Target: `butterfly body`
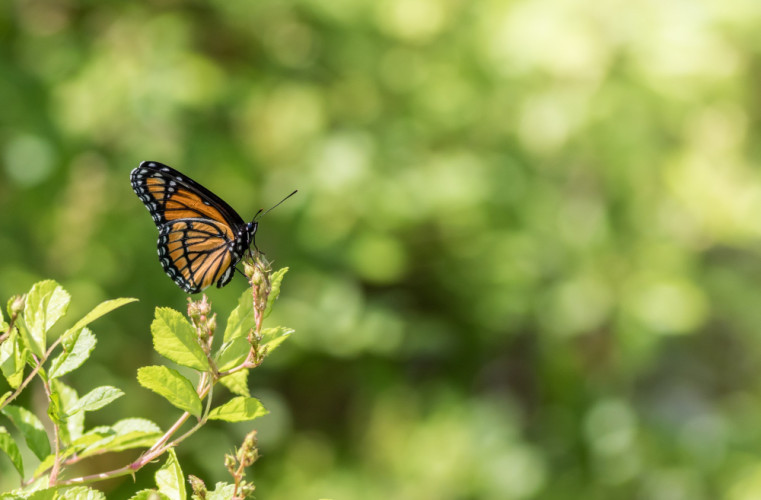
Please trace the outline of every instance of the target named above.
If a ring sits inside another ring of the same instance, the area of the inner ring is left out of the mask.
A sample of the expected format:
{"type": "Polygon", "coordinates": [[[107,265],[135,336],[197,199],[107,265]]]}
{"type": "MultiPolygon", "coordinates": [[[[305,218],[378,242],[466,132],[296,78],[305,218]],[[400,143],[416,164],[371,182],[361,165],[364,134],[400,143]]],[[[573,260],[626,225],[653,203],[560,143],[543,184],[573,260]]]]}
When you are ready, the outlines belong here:
{"type": "Polygon", "coordinates": [[[149,211],[159,231],[158,252],[160,262],[164,270],[182,290],[188,293],[197,293],[214,283],[220,288],[226,285],[232,278],[236,265],[254,242],[254,238],[258,225],[256,221],[245,223],[235,210],[212,192],[183,174],[159,162],[145,161],[131,172],[131,183],[133,189],[149,211]]]}

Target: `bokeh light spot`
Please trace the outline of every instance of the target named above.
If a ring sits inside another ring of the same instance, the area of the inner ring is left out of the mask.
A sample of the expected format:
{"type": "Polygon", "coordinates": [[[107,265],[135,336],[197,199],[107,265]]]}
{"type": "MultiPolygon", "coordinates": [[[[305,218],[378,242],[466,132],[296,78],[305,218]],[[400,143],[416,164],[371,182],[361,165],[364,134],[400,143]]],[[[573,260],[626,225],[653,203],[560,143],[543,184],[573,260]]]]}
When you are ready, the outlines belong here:
{"type": "Polygon", "coordinates": [[[384,235],[369,233],[364,233],[353,240],[349,252],[352,264],[358,274],[368,281],[375,283],[391,283],[399,280],[406,270],[407,266],[407,256],[405,250],[397,239],[384,235]]]}
{"type": "Polygon", "coordinates": [[[654,331],[662,333],[671,333],[675,334],[693,332],[704,320],[708,311],[708,304],[703,292],[693,284],[682,280],[672,280],[662,279],[643,284],[633,292],[628,303],[628,308],[636,317],[654,331]]]}
{"type": "Polygon", "coordinates": [[[53,149],[49,142],[39,136],[31,135],[20,135],[11,140],[4,153],[5,168],[11,180],[22,186],[28,187],[38,184],[47,178],[53,169],[54,155],[53,149]]]}
{"type": "Polygon", "coordinates": [[[435,36],[443,27],[446,19],[443,2],[434,0],[379,0],[378,5],[378,23],[385,32],[400,39],[411,42],[420,42],[428,40],[435,36]]]}

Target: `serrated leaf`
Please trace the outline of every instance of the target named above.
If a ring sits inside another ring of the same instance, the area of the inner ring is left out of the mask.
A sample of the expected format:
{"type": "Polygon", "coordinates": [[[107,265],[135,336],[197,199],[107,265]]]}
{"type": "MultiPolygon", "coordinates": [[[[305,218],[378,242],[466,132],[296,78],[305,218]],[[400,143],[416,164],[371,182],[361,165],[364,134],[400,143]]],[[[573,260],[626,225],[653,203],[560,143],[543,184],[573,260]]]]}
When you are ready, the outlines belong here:
{"type": "Polygon", "coordinates": [[[69,349],[64,351],[52,361],[48,374],[50,379],[59,377],[74,370],[83,364],[87,359],[97,343],[97,339],[90,329],[86,328],[82,328],[73,335],[74,339],[73,345],[69,349]]]}
{"type": "Polygon", "coordinates": [[[248,384],[248,377],[249,369],[244,369],[219,379],[220,382],[232,392],[241,396],[250,397],[250,394],[248,384]]]}
{"type": "Polygon", "coordinates": [[[185,500],[187,496],[184,476],[177,459],[174,449],[170,448],[168,451],[168,458],[164,465],[156,472],[155,477],[156,484],[160,492],[164,494],[172,500],[185,500]]]}
{"type": "Polygon", "coordinates": [[[30,450],[41,460],[50,453],[50,442],[43,426],[39,419],[31,412],[22,407],[11,405],[7,405],[2,411],[13,423],[22,434],[30,450]]]}
{"type": "Polygon", "coordinates": [[[191,382],[177,371],[164,366],[149,366],[138,369],[138,380],[141,385],[157,393],[169,401],[172,405],[197,417],[200,417],[202,412],[202,404],[191,382]]]}
{"type": "Polygon", "coordinates": [[[118,435],[123,435],[136,432],[147,433],[161,433],[160,427],[152,421],[144,418],[127,418],[117,422],[112,426],[118,435]]]}
{"type": "Polygon", "coordinates": [[[132,418],[119,421],[112,428],[100,429],[98,433],[92,436],[85,436],[74,445],[84,444],[85,446],[79,457],[84,457],[105,451],[114,452],[143,447],[151,447],[162,435],[160,428],[154,423],[146,419],[132,418]],[[90,437],[95,438],[88,441],[90,437]]]}
{"type": "Polygon", "coordinates": [[[151,325],[151,330],[153,338],[154,348],[161,355],[180,365],[202,371],[207,371],[209,367],[207,358],[197,339],[196,329],[178,312],[169,308],[156,308],[155,318],[151,325]]]}
{"type": "Polygon", "coordinates": [[[276,271],[271,275],[270,280],[271,290],[267,298],[267,304],[264,312],[263,317],[267,318],[271,312],[274,301],[277,299],[280,293],[281,284],[284,276],[289,269],[287,266],[276,271]]]}
{"type": "Polygon", "coordinates": [[[57,282],[50,280],[35,283],[27,296],[24,314],[24,323],[28,331],[31,351],[39,357],[44,354],[46,343],[46,334],[55,323],[66,313],[70,300],[70,296],[57,282]]]}
{"type": "Polygon", "coordinates": [[[58,491],[59,493],[59,487],[53,487],[51,488],[46,488],[37,490],[32,493],[28,496],[23,498],[27,500],[58,500],[59,498],[58,491]]]}
{"type": "Polygon", "coordinates": [[[137,432],[133,432],[122,435],[112,436],[110,439],[97,442],[89,446],[79,454],[80,458],[98,454],[105,452],[116,452],[138,448],[149,448],[163,435],[160,432],[148,434],[137,432]]]}
{"type": "Polygon", "coordinates": [[[16,500],[34,498],[38,500],[46,498],[53,498],[56,488],[48,488],[49,478],[46,476],[34,478],[30,484],[26,484],[21,488],[5,493],[0,493],[0,500],[16,500]],[[38,496],[41,492],[43,493],[47,492],[47,496],[38,496]]]}
{"type": "Polygon", "coordinates": [[[236,422],[252,420],[256,418],[267,414],[268,412],[258,399],[250,397],[235,397],[226,403],[212,410],[209,414],[208,419],[221,420],[231,422],[236,422]]]}
{"type": "Polygon", "coordinates": [[[134,495],[128,500],[171,500],[168,496],[154,489],[145,489],[147,490],[141,490],[134,495]]]}
{"type": "Polygon", "coordinates": [[[79,438],[72,443],[69,449],[79,454],[81,459],[94,454],[99,454],[106,450],[108,446],[116,437],[115,431],[110,426],[101,426],[96,429],[93,429],[86,432],[79,438]]]}
{"type": "Polygon", "coordinates": [[[76,486],[59,490],[59,499],[64,500],[105,500],[106,498],[102,492],[85,486],[76,486]]]}
{"type": "Polygon", "coordinates": [[[30,338],[30,335],[24,319],[23,315],[19,315],[15,323],[15,328],[17,331],[21,349],[23,350],[23,358],[28,365],[32,366],[36,366],[32,357],[32,353],[31,346],[33,342],[30,338]]]}
{"type": "Polygon", "coordinates": [[[0,426],[0,449],[8,456],[21,477],[22,479],[24,475],[22,458],[18,447],[11,435],[6,429],[5,427],[0,426]]]}
{"type": "Polygon", "coordinates": [[[64,333],[64,344],[66,344],[68,337],[97,319],[118,308],[129,303],[139,300],[135,298],[119,298],[102,302],[96,306],[82,318],[78,321],[64,333]]]}
{"type": "Polygon", "coordinates": [[[235,484],[228,484],[219,482],[215,484],[215,490],[207,492],[205,500],[229,500],[232,498],[235,491],[235,484]]]}
{"type": "Polygon", "coordinates": [[[295,330],[285,327],[280,326],[272,328],[266,328],[262,330],[262,347],[267,349],[266,353],[269,354],[291,335],[295,330]]]}
{"type": "Polygon", "coordinates": [[[52,391],[50,395],[48,408],[47,409],[47,415],[54,423],[60,427],[65,425],[66,415],[64,412],[60,394],[54,391],[52,391]]]}
{"type": "Polygon", "coordinates": [[[246,358],[251,350],[251,346],[246,336],[235,338],[228,342],[224,343],[216,353],[215,361],[218,367],[219,371],[225,371],[241,364],[246,358]]]}
{"type": "Polygon", "coordinates": [[[220,371],[224,371],[237,366],[245,360],[248,355],[251,348],[247,338],[250,331],[255,325],[254,321],[252,297],[250,289],[248,289],[241,294],[238,300],[238,304],[229,316],[227,321],[222,345],[215,354],[215,361],[220,371]]]}
{"type": "Polygon", "coordinates": [[[61,413],[68,416],[63,418],[64,425],[61,429],[62,433],[62,441],[67,444],[78,439],[82,434],[84,430],[84,424],[85,412],[78,412],[75,414],[71,414],[71,409],[75,407],[79,399],[77,391],[59,380],[51,380],[51,387],[53,392],[59,395],[60,403],[62,407],[61,413]]]}
{"type": "Polygon", "coordinates": [[[227,343],[236,338],[243,337],[247,337],[248,333],[255,325],[253,313],[253,306],[251,290],[247,288],[241,295],[238,300],[238,304],[228,317],[223,338],[223,342],[227,343]]]}
{"type": "Polygon", "coordinates": [[[69,411],[69,415],[73,415],[80,411],[94,411],[103,407],[122,396],[124,392],[117,388],[112,386],[102,386],[94,389],[80,398],[76,404],[69,411]]]}
{"type": "Polygon", "coordinates": [[[24,350],[19,336],[17,330],[14,329],[6,340],[0,346],[0,370],[7,381],[10,387],[14,389],[18,388],[23,380],[23,376],[26,354],[29,351],[24,350]]]}
{"type": "Polygon", "coordinates": [[[78,451],[84,450],[90,447],[94,447],[98,445],[102,442],[106,442],[114,437],[116,433],[111,426],[98,426],[89,430],[72,443],[69,448],[78,451]]]}

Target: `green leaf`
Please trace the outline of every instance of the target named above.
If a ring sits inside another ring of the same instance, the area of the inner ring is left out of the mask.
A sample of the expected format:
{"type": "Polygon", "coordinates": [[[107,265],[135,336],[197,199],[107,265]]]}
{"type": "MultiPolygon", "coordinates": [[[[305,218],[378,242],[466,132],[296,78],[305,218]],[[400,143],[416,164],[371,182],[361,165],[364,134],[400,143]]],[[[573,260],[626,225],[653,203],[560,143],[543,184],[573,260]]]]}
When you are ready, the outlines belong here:
{"type": "Polygon", "coordinates": [[[271,312],[274,301],[277,299],[280,293],[281,283],[285,274],[289,269],[288,267],[284,267],[273,273],[270,278],[271,289],[270,293],[267,298],[267,304],[263,316],[265,318],[267,318],[271,312]]]}
{"type": "Polygon", "coordinates": [[[232,498],[235,490],[235,485],[226,483],[219,482],[215,484],[215,490],[207,492],[205,500],[228,500],[232,498]]]}
{"type": "Polygon", "coordinates": [[[80,411],[94,411],[103,407],[122,396],[124,392],[117,388],[112,386],[102,386],[92,390],[81,398],[78,401],[69,411],[69,415],[73,415],[80,411]]]}
{"type": "Polygon", "coordinates": [[[255,325],[253,311],[252,295],[250,289],[246,289],[241,295],[238,300],[238,304],[229,316],[226,325],[223,341],[226,343],[236,338],[242,337],[246,338],[249,332],[255,325]]]}
{"type": "Polygon", "coordinates": [[[23,464],[20,452],[17,445],[10,434],[5,427],[0,426],[0,449],[8,456],[21,477],[22,479],[24,475],[23,464]]]}
{"type": "Polygon", "coordinates": [[[250,397],[250,394],[248,386],[248,377],[249,369],[244,369],[219,379],[220,382],[232,392],[241,396],[250,397]]]}
{"type": "Polygon", "coordinates": [[[0,407],[2,407],[2,404],[14,393],[11,391],[7,391],[7,392],[1,395],[0,398],[0,407]]]}
{"type": "Polygon", "coordinates": [[[48,374],[51,380],[61,376],[74,370],[83,364],[90,355],[97,342],[96,338],[90,329],[86,328],[81,328],[72,335],[73,345],[67,350],[65,350],[53,360],[48,374]]]}
{"type": "Polygon", "coordinates": [[[11,316],[12,318],[12,306],[17,297],[16,296],[11,296],[6,304],[6,311],[10,318],[11,316]]]}
{"type": "Polygon", "coordinates": [[[215,361],[220,371],[224,371],[237,366],[245,360],[251,348],[246,336],[242,336],[231,340],[231,341],[224,343],[217,352],[215,357],[215,361]]]}
{"type": "Polygon", "coordinates": [[[84,457],[105,452],[114,452],[143,447],[150,447],[162,434],[160,428],[154,423],[148,420],[139,418],[132,418],[119,421],[111,427],[102,427],[89,432],[74,445],[84,445],[83,451],[80,453],[80,457],[84,457]]]}
{"type": "Polygon", "coordinates": [[[49,478],[46,476],[34,478],[30,484],[26,484],[21,488],[0,494],[0,500],[17,500],[34,498],[35,500],[54,499],[57,488],[48,488],[49,478]]]}
{"type": "Polygon", "coordinates": [[[258,399],[249,397],[237,397],[232,399],[223,405],[213,409],[209,414],[209,419],[220,420],[231,422],[248,421],[267,414],[268,412],[258,399]]]}
{"type": "Polygon", "coordinates": [[[178,312],[169,308],[156,308],[155,318],[151,325],[151,330],[153,337],[154,348],[158,353],[180,365],[202,371],[207,371],[209,367],[207,358],[197,339],[196,329],[178,312]]]}
{"type": "Polygon", "coordinates": [[[92,322],[110,312],[126,304],[139,300],[135,298],[119,298],[117,299],[107,300],[95,306],[92,310],[79,320],[63,334],[64,339],[63,341],[65,349],[69,350],[69,344],[75,340],[70,338],[73,334],[80,330],[92,322]]]}
{"type": "Polygon", "coordinates": [[[141,490],[134,495],[128,500],[170,500],[170,497],[154,489],[145,489],[147,490],[141,490]]]}
{"type": "Polygon", "coordinates": [[[159,426],[150,420],[142,418],[128,418],[119,421],[113,425],[113,429],[117,432],[118,435],[124,435],[137,432],[149,434],[161,433],[161,430],[159,426]]]}
{"type": "Polygon", "coordinates": [[[75,406],[79,400],[78,392],[59,380],[51,380],[51,388],[53,392],[59,395],[59,400],[61,407],[61,414],[65,417],[62,419],[65,425],[61,429],[64,443],[70,443],[80,438],[84,430],[84,424],[85,412],[78,412],[71,415],[71,411],[75,406]]]}
{"type": "Polygon", "coordinates": [[[23,315],[21,315],[16,319],[15,326],[16,331],[17,329],[20,346],[24,353],[23,357],[26,363],[31,366],[35,366],[34,360],[33,360],[31,355],[32,353],[31,346],[33,342],[30,337],[30,334],[26,325],[23,315]]]}
{"type": "Polygon", "coordinates": [[[294,332],[294,330],[286,327],[279,326],[272,328],[266,328],[262,330],[262,347],[267,349],[266,354],[269,354],[276,348],[294,332]]]}
{"type": "Polygon", "coordinates": [[[76,486],[59,490],[60,495],[58,498],[62,500],[105,500],[106,498],[104,494],[99,490],[95,490],[85,486],[76,486]]]}
{"type": "Polygon", "coordinates": [[[24,322],[28,330],[30,343],[29,347],[38,357],[42,357],[46,344],[46,334],[55,323],[66,313],[70,300],[70,296],[56,281],[49,280],[35,283],[27,296],[24,316],[24,322]]]}
{"type": "Polygon", "coordinates": [[[29,449],[41,460],[50,453],[50,442],[43,426],[39,419],[31,412],[22,407],[11,405],[7,405],[2,411],[13,423],[17,427],[24,437],[29,449]]]}
{"type": "Polygon", "coordinates": [[[31,493],[29,496],[25,497],[28,500],[59,500],[59,487],[51,487],[37,490],[31,493]]]}
{"type": "Polygon", "coordinates": [[[157,393],[169,401],[172,405],[197,417],[200,417],[202,412],[202,404],[191,382],[177,371],[164,366],[149,366],[138,369],[138,380],[141,385],[157,393]]]}
{"type": "Polygon", "coordinates": [[[61,396],[58,392],[51,391],[49,403],[47,410],[47,415],[54,423],[60,427],[64,426],[67,416],[64,411],[61,396]]]}
{"type": "Polygon", "coordinates": [[[238,365],[245,360],[251,348],[247,339],[249,331],[255,326],[251,291],[248,289],[241,294],[238,300],[238,304],[229,316],[227,321],[222,345],[215,355],[215,361],[220,371],[227,370],[238,365]]]}
{"type": "Polygon", "coordinates": [[[17,331],[14,329],[6,340],[0,346],[0,369],[12,389],[17,389],[23,380],[23,375],[27,350],[22,347],[21,341],[17,331]]]}
{"type": "Polygon", "coordinates": [[[156,484],[160,492],[164,494],[172,500],[185,500],[187,496],[184,477],[176,456],[174,449],[170,448],[168,451],[168,458],[164,465],[156,472],[155,477],[156,484]]]}

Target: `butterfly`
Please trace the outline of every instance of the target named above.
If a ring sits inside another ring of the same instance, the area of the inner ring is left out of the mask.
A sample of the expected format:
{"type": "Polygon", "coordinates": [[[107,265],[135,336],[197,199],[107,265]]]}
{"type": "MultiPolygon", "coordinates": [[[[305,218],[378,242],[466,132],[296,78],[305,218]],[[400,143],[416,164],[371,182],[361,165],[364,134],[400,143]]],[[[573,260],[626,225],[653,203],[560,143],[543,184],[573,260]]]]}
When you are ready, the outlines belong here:
{"type": "Polygon", "coordinates": [[[258,212],[251,222],[244,222],[240,215],[222,199],[189,177],[166,165],[153,161],[144,161],[131,172],[131,184],[134,191],[149,211],[159,231],[158,252],[160,262],[167,275],[186,293],[197,293],[214,283],[220,288],[228,284],[232,278],[237,264],[253,244],[258,225],[257,218],[262,211],[258,212]]]}

